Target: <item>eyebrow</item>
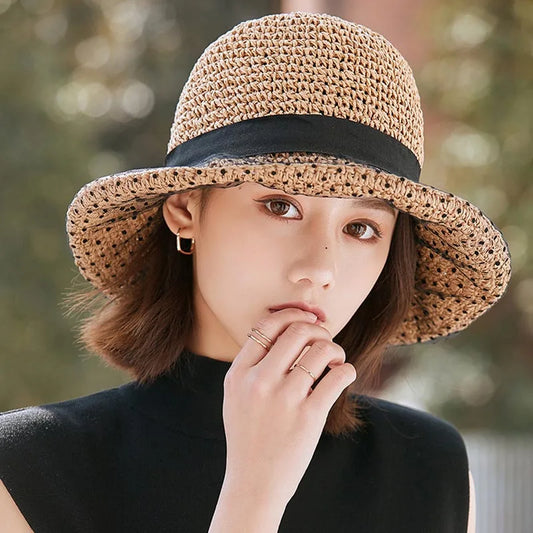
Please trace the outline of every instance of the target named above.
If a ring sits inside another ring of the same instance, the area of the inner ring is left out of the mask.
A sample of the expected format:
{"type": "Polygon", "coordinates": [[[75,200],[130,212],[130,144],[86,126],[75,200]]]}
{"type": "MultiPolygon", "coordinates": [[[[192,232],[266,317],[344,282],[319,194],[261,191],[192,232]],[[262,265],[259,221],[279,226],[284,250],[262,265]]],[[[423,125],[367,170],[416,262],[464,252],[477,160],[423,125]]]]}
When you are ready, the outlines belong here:
{"type": "Polygon", "coordinates": [[[385,201],[374,198],[357,198],[352,200],[352,205],[355,207],[362,207],[371,209],[375,209],[385,211],[395,216],[395,210],[390,204],[385,201]]]}
{"type": "MultiPolygon", "coordinates": [[[[374,209],[383,211],[395,216],[396,210],[392,205],[385,200],[380,199],[371,197],[361,197],[357,198],[352,198],[351,206],[356,207],[374,209]]],[[[267,189],[271,189],[273,187],[268,187],[260,183],[255,183],[263,188],[267,189]]],[[[280,191],[281,193],[290,194],[282,189],[278,189],[274,186],[273,188],[280,191]]]]}

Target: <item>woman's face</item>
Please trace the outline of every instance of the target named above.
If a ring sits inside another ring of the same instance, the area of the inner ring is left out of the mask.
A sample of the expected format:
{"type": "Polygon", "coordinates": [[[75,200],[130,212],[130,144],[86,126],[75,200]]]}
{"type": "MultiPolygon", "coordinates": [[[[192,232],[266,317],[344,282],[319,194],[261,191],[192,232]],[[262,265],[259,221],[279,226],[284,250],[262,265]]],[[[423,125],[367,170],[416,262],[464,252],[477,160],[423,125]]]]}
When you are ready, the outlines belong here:
{"type": "Polygon", "coordinates": [[[186,347],[191,351],[217,359],[232,361],[247,339],[247,334],[260,318],[270,313],[269,308],[289,302],[299,301],[320,307],[326,315],[325,323],[320,323],[334,337],[341,331],[370,292],[385,264],[389,250],[398,211],[384,201],[377,199],[324,198],[290,194],[255,183],[248,182],[238,186],[213,190],[201,222],[198,202],[199,190],[174,195],[166,200],[163,212],[167,224],[174,235],[180,227],[180,237],[196,239],[193,257],[194,282],[195,330],[186,347]]]}

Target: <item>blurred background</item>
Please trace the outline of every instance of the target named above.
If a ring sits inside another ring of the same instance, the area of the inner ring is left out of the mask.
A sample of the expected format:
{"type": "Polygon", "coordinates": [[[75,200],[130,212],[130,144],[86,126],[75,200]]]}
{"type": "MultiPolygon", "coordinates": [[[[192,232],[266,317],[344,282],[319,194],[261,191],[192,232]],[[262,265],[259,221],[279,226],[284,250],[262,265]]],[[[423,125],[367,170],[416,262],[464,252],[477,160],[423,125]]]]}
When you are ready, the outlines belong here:
{"type": "Polygon", "coordinates": [[[528,0],[313,0],[267,1],[205,0],[194,2],[162,0],[0,0],[0,64],[2,171],[0,179],[0,411],[72,398],[124,383],[130,378],[85,352],[75,339],[80,316],[68,317],[60,303],[70,285],[81,281],[68,247],[65,229],[66,208],[81,186],[95,178],[123,170],[163,165],[175,103],[194,63],[208,44],[243,20],[279,12],[299,11],[324,12],[363,24],[383,34],[401,51],[413,68],[420,91],[426,124],[426,157],[421,181],[453,192],[479,206],[501,228],[511,250],[513,270],[511,285],[499,303],[461,334],[436,343],[392,349],[387,355],[380,386],[374,395],[434,413],[456,425],[465,437],[476,484],[479,532],[533,532],[533,269],[532,265],[533,189],[531,174],[533,155],[533,2],[528,0]]]}

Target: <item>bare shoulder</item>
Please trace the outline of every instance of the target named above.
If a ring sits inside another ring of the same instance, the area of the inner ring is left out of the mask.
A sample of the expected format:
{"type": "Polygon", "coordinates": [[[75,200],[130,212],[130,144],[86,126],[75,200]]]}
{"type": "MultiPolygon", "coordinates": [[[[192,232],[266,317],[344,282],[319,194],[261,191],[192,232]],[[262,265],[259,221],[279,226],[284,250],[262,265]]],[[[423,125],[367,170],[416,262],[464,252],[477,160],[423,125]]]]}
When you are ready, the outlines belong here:
{"type": "Polygon", "coordinates": [[[0,478],[0,518],[3,525],[6,529],[4,530],[13,533],[33,533],[33,531],[22,514],[17,505],[11,496],[1,479],[0,478]]]}

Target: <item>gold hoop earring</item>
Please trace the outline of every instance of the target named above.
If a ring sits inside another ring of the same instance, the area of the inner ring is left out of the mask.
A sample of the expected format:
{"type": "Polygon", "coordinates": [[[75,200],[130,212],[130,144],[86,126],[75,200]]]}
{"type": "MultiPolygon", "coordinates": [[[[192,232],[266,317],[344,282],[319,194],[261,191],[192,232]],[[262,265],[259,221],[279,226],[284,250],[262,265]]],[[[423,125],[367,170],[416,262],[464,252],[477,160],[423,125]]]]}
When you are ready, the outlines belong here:
{"type": "Polygon", "coordinates": [[[195,241],[194,238],[191,239],[190,250],[189,252],[185,251],[181,248],[181,242],[180,233],[181,228],[178,228],[177,235],[177,251],[185,255],[192,255],[194,251],[194,245],[195,241]]]}

